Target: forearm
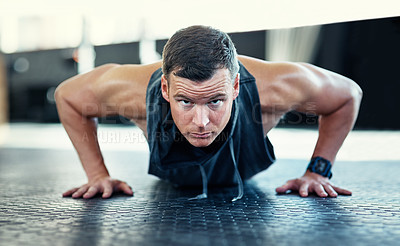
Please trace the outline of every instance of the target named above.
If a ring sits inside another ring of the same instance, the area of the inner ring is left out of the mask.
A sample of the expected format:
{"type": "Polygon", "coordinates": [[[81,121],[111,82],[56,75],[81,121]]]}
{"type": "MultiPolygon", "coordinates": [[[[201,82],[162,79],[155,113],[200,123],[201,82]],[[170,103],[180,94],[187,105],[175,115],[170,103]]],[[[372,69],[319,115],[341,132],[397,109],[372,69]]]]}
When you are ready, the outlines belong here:
{"type": "Polygon", "coordinates": [[[97,137],[97,118],[89,118],[81,117],[81,123],[76,124],[69,124],[64,121],[63,124],[79,156],[81,162],[89,181],[93,180],[100,177],[109,176],[108,171],[104,163],[104,161],[99,145],[97,137]]]}
{"type": "Polygon", "coordinates": [[[320,156],[325,158],[329,160],[334,163],[336,156],[346,137],[353,127],[356,120],[361,99],[361,95],[355,95],[339,108],[331,114],[325,115],[321,115],[319,121],[319,135],[317,143],[312,157],[320,156]]]}
{"type": "Polygon", "coordinates": [[[111,179],[104,162],[100,149],[97,136],[97,117],[103,117],[113,115],[120,115],[130,119],[145,119],[146,113],[145,96],[147,85],[151,75],[161,63],[156,63],[150,66],[128,65],[122,65],[110,64],[101,66],[87,73],[75,76],[65,81],[58,86],[55,95],[56,103],[60,119],[76,150],[88,178],[88,182],[82,186],[71,189],[63,193],[63,196],[90,198],[101,192],[103,198],[107,198],[111,196],[113,192],[123,192],[129,195],[133,194],[132,189],[124,182],[115,179],[111,179]]]}
{"type": "Polygon", "coordinates": [[[89,180],[90,181],[99,177],[110,176],[105,166],[97,138],[97,118],[85,116],[81,111],[81,109],[75,109],[61,93],[57,93],[56,100],[60,120],[64,127],[73,145],[77,152],[84,169],[89,180]]]}

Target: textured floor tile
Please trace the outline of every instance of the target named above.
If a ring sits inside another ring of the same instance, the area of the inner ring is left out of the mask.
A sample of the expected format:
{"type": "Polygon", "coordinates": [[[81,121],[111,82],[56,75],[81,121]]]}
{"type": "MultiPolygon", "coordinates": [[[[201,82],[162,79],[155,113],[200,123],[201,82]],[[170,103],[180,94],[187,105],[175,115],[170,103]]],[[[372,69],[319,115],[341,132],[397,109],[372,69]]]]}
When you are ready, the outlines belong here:
{"type": "Polygon", "coordinates": [[[148,158],[144,152],[113,151],[103,153],[112,176],[127,181],[133,188],[136,194],[132,197],[118,195],[106,200],[97,197],[90,200],[66,198],[60,197],[63,191],[85,182],[85,177],[76,155],[73,151],[60,150],[0,149],[0,245],[396,245],[400,240],[400,182],[398,178],[400,171],[400,163],[395,161],[369,162],[339,162],[335,165],[333,182],[343,186],[353,191],[353,196],[340,196],[336,198],[320,198],[313,196],[301,199],[297,194],[277,195],[274,191],[275,187],[281,185],[288,179],[296,177],[302,174],[307,163],[305,160],[280,160],[268,170],[258,175],[245,185],[245,194],[243,199],[233,203],[229,201],[237,194],[237,187],[216,188],[210,189],[209,199],[194,201],[187,200],[202,191],[198,189],[175,189],[170,185],[146,174],[148,158]]]}

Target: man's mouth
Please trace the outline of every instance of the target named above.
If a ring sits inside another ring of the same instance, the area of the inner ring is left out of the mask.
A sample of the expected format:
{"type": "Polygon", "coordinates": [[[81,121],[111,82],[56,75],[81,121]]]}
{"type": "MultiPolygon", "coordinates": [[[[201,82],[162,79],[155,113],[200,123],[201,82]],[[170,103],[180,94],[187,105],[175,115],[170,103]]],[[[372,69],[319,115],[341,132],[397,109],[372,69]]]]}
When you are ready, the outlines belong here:
{"type": "Polygon", "coordinates": [[[190,136],[194,138],[196,138],[205,139],[210,137],[212,133],[210,132],[206,132],[204,133],[190,133],[190,136]]]}

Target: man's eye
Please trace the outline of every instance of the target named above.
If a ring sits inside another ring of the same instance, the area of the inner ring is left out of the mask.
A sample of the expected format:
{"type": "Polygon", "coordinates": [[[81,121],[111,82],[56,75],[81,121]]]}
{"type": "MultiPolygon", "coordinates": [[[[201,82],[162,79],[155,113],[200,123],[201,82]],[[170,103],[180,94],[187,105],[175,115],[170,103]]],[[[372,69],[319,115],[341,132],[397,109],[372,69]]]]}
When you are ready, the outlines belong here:
{"type": "Polygon", "coordinates": [[[219,105],[222,101],[219,99],[215,100],[214,100],[209,103],[212,105],[219,105]]]}
{"type": "Polygon", "coordinates": [[[190,105],[190,101],[184,100],[180,100],[180,103],[185,106],[186,106],[190,105]]]}

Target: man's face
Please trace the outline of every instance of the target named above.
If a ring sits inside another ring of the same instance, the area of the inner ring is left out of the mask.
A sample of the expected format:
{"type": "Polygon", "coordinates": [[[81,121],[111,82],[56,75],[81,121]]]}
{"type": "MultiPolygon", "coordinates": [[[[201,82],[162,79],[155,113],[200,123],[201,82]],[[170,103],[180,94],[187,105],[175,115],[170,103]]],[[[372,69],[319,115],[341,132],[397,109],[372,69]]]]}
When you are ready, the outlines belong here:
{"type": "Polygon", "coordinates": [[[177,127],[184,137],[195,147],[205,147],[211,144],[215,139],[223,130],[229,121],[231,114],[232,105],[233,101],[237,96],[239,92],[239,73],[236,77],[234,83],[232,83],[231,76],[228,69],[218,69],[213,77],[207,81],[199,82],[195,82],[184,78],[178,77],[171,73],[168,82],[164,76],[162,78],[162,95],[170,104],[172,117],[177,127]]]}

